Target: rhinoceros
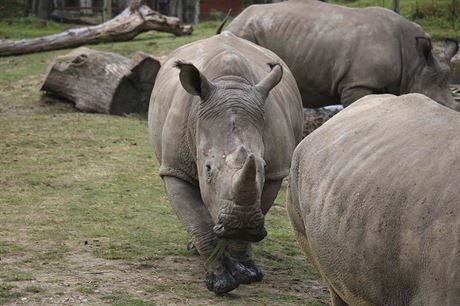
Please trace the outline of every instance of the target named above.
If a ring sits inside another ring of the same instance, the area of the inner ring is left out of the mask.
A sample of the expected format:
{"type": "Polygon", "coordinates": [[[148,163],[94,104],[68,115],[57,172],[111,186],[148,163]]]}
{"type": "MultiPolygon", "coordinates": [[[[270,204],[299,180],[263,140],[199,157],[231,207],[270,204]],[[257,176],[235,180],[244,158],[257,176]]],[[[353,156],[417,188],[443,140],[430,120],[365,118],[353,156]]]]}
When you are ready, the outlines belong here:
{"type": "Polygon", "coordinates": [[[305,1],[298,0],[264,5],[252,5],[246,9],[230,23],[226,29],[241,38],[246,39],[271,50],[281,57],[289,67],[297,82],[303,102],[304,107],[320,107],[341,103],[346,106],[366,95],[387,93],[391,94],[422,93],[438,102],[456,110],[460,110],[460,103],[455,102],[449,89],[449,84],[451,73],[450,60],[458,52],[458,43],[454,40],[446,39],[444,55],[438,57],[433,54],[431,41],[427,33],[418,25],[385,8],[348,8],[315,0],[305,1]]]}
{"type": "Polygon", "coordinates": [[[305,254],[320,274],[328,287],[335,305],[460,305],[460,137],[460,114],[441,105],[421,94],[408,94],[397,97],[393,95],[371,95],[360,99],[331,119],[301,142],[294,152],[289,182],[287,211],[296,236],[305,254]],[[346,132],[337,133],[338,129],[346,132]]]}
{"type": "Polygon", "coordinates": [[[253,261],[250,250],[250,244],[263,239],[267,233],[264,227],[264,216],[271,206],[279,190],[283,178],[288,175],[293,151],[302,138],[302,103],[295,80],[286,65],[272,52],[245,40],[238,38],[229,32],[180,47],[169,55],[158,73],[151,98],[149,110],[149,129],[167,195],[177,215],[192,238],[192,242],[206,263],[220,238],[229,241],[224,256],[212,264],[208,264],[206,282],[208,289],[218,294],[230,291],[239,285],[260,281],[263,275],[261,270],[253,261]]]}

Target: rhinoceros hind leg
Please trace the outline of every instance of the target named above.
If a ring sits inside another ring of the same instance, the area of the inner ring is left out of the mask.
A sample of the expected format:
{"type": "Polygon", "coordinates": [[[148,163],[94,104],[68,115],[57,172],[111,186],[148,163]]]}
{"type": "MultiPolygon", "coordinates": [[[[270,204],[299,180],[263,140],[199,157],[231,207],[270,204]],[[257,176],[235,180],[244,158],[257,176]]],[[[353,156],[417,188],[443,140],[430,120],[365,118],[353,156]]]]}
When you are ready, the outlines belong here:
{"type": "Polygon", "coordinates": [[[349,88],[346,88],[342,90],[341,97],[341,102],[344,108],[348,106],[354,102],[367,95],[369,95],[374,94],[373,90],[368,88],[362,87],[353,87],[349,88]]]}
{"type": "Polygon", "coordinates": [[[217,295],[229,292],[239,286],[239,282],[234,278],[228,270],[222,267],[222,269],[218,269],[212,272],[207,272],[205,281],[208,290],[212,291],[217,295]]]}

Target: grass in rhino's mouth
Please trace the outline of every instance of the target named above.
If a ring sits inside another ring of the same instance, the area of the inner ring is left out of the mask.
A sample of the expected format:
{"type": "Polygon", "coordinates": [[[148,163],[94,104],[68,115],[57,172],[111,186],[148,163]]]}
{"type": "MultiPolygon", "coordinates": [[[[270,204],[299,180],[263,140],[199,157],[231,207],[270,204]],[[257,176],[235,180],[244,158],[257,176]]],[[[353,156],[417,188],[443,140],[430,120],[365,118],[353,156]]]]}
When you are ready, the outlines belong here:
{"type": "Polygon", "coordinates": [[[209,257],[206,262],[206,264],[207,268],[211,270],[214,268],[218,261],[222,256],[225,251],[226,248],[229,243],[229,239],[219,239],[217,244],[209,257]]]}

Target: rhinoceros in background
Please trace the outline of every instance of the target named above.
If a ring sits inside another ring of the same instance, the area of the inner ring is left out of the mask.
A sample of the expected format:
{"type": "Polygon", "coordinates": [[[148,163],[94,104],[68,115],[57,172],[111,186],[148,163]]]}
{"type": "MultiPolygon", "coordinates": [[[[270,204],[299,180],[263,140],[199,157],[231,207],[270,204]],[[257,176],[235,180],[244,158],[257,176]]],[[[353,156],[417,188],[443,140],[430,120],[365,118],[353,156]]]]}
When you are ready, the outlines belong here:
{"type": "Polygon", "coordinates": [[[460,136],[460,114],[443,106],[420,94],[408,94],[398,97],[391,95],[370,95],[356,102],[331,119],[301,142],[294,152],[289,183],[287,210],[296,236],[305,254],[321,275],[329,288],[334,305],[460,305],[460,136]],[[337,134],[338,129],[346,132],[337,134]]]}
{"type": "Polygon", "coordinates": [[[299,0],[263,5],[252,5],[245,10],[230,23],[227,29],[239,37],[246,39],[271,50],[283,59],[290,69],[296,80],[302,97],[304,107],[319,107],[341,103],[346,106],[366,95],[380,93],[388,93],[397,95],[415,92],[425,94],[438,102],[456,110],[460,110],[460,103],[455,102],[449,89],[451,71],[450,60],[458,52],[458,43],[454,40],[446,40],[444,55],[439,58],[432,53],[431,39],[418,25],[407,20],[392,11],[382,8],[350,8],[329,4],[314,0],[306,1],[299,0]]]}
{"type": "Polygon", "coordinates": [[[170,54],[158,74],[151,98],[149,112],[149,129],[156,155],[161,164],[160,171],[168,197],[177,215],[190,234],[194,245],[204,260],[208,258],[218,242],[218,238],[230,239],[225,256],[208,270],[206,281],[208,289],[218,293],[229,292],[241,283],[245,284],[262,280],[262,273],[251,258],[250,243],[263,239],[266,234],[264,227],[264,216],[271,206],[279,190],[283,178],[288,176],[292,153],[302,136],[302,103],[295,80],[283,62],[272,52],[245,40],[238,38],[227,31],[220,35],[183,46],[170,54]]]}

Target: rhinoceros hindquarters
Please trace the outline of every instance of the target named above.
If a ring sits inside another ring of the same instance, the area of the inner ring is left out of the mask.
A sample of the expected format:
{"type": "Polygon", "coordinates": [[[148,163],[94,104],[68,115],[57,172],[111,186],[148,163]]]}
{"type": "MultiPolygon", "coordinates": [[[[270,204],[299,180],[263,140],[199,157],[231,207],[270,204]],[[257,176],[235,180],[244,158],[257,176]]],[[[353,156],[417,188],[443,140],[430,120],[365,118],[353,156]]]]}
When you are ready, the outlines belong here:
{"type": "Polygon", "coordinates": [[[460,266],[457,253],[451,251],[460,249],[459,233],[460,197],[458,186],[460,182],[460,114],[443,106],[421,94],[409,94],[404,96],[382,95],[368,96],[354,103],[303,140],[296,149],[293,158],[290,177],[287,208],[293,229],[304,252],[328,285],[335,305],[413,305],[458,305],[460,301],[460,266]],[[337,134],[338,127],[347,132],[337,134]]]}

